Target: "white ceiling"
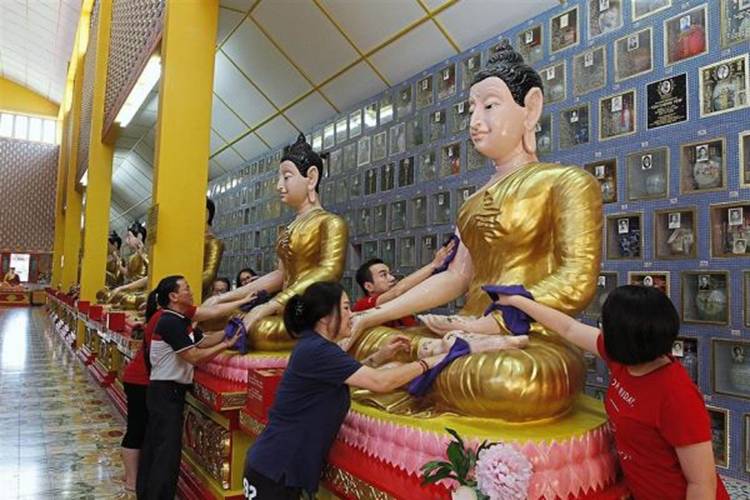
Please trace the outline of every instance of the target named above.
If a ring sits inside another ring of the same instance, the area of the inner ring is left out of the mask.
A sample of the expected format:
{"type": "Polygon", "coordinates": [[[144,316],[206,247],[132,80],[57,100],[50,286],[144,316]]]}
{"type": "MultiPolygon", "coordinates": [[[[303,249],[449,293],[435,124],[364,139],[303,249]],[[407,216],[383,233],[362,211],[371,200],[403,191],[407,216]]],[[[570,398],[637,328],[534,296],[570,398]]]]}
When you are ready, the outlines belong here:
{"type": "MultiPolygon", "coordinates": [[[[215,64],[209,178],[213,179],[257,157],[293,140],[298,131],[308,133],[327,119],[447,58],[470,48],[559,4],[558,0],[221,0],[215,64]]],[[[134,120],[118,143],[113,173],[112,216],[113,228],[124,228],[135,218],[143,219],[150,204],[156,105],[155,100],[134,120]]]]}
{"type": "Polygon", "coordinates": [[[0,76],[26,87],[51,101],[59,104],[62,100],[65,88],[68,64],[72,51],[81,8],[81,0],[0,0],[0,76]]]}

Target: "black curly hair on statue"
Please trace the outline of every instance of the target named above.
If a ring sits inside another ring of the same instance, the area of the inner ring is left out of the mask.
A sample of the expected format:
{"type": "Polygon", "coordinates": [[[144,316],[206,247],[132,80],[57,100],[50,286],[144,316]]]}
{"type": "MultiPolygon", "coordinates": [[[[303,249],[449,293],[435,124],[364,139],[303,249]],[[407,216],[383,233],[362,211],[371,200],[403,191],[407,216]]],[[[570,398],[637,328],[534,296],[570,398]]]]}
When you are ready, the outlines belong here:
{"type": "Polygon", "coordinates": [[[544,92],[542,79],[537,71],[525,63],[522,55],[513,48],[508,40],[504,39],[498,45],[484,68],[476,74],[472,82],[472,86],[485,79],[492,77],[500,78],[506,84],[516,103],[520,106],[525,106],[525,97],[532,88],[537,87],[544,92]]]}
{"type": "Polygon", "coordinates": [[[308,177],[307,173],[311,167],[317,167],[319,175],[315,188],[316,192],[319,192],[319,185],[323,175],[323,160],[321,156],[312,149],[311,145],[307,143],[304,134],[299,134],[297,140],[292,144],[285,147],[283,151],[281,162],[288,161],[292,162],[297,168],[302,176],[308,177]]]}
{"type": "Polygon", "coordinates": [[[146,227],[138,221],[134,221],[131,225],[127,230],[135,236],[141,236],[141,240],[145,243],[147,235],[146,227]]]}
{"type": "Polygon", "coordinates": [[[116,246],[117,250],[120,250],[122,244],[122,240],[117,233],[113,230],[108,237],[108,242],[116,246]]]}

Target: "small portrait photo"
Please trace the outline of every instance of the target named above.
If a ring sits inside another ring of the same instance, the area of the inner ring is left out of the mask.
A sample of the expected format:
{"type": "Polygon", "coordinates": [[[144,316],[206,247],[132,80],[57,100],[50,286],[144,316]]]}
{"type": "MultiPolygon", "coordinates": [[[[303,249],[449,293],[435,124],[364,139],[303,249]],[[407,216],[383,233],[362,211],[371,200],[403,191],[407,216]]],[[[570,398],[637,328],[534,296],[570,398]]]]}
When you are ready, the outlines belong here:
{"type": "Polygon", "coordinates": [[[610,7],[610,1],[608,0],[599,0],[599,11],[605,11],[609,9],[610,7]]]}
{"type": "Polygon", "coordinates": [[[743,207],[732,208],[728,209],[728,225],[733,226],[742,225],[743,221],[743,207]]]}
{"type": "Polygon", "coordinates": [[[652,154],[646,154],[641,156],[641,166],[642,170],[648,170],[652,169],[653,165],[653,158],[652,154]]]}
{"type": "Polygon", "coordinates": [[[618,112],[622,110],[623,108],[623,95],[619,95],[617,96],[612,97],[611,102],[611,111],[614,112],[618,112]]]}
{"type": "Polygon", "coordinates": [[[688,14],[681,17],[680,16],[679,23],[680,31],[685,31],[689,29],[691,25],[691,18],[690,14],[688,14]]]}
{"type": "Polygon", "coordinates": [[[668,229],[679,229],[681,226],[681,213],[677,212],[674,212],[669,214],[668,223],[668,229]]]}
{"type": "Polygon", "coordinates": [[[736,344],[732,347],[732,358],[734,362],[739,363],[744,363],[744,347],[740,345],[736,344]]]}
{"type": "Polygon", "coordinates": [[[584,54],[584,66],[587,67],[592,66],[594,62],[594,51],[590,51],[584,54]]]}
{"type": "Polygon", "coordinates": [[[605,165],[596,165],[594,168],[595,177],[598,179],[603,179],[605,176],[605,165]]]}
{"type": "Polygon", "coordinates": [[[625,218],[621,219],[618,219],[617,222],[618,230],[618,234],[625,234],[629,233],[629,219],[625,218]]]}
{"type": "Polygon", "coordinates": [[[708,150],[708,144],[703,144],[696,146],[696,162],[703,162],[708,161],[709,157],[708,150]]]}
{"type": "Polygon", "coordinates": [[[709,290],[711,287],[711,280],[710,275],[699,275],[698,280],[698,289],[701,290],[709,290]]]}
{"type": "Polygon", "coordinates": [[[605,287],[606,285],[606,276],[600,275],[597,280],[597,286],[600,287],[605,287]]]}
{"type": "Polygon", "coordinates": [[[643,286],[650,287],[651,287],[654,285],[654,281],[652,277],[648,275],[644,277],[642,282],[643,286]]]}
{"type": "Polygon", "coordinates": [[[683,357],[684,355],[684,342],[681,340],[674,340],[672,346],[672,356],[677,357],[683,357]]]}
{"type": "Polygon", "coordinates": [[[639,36],[637,35],[632,35],[627,38],[627,50],[630,51],[637,50],[639,47],[639,36]]]}
{"type": "Polygon", "coordinates": [[[747,253],[747,240],[743,239],[735,239],[733,243],[733,254],[739,255],[743,255],[747,253]]]}

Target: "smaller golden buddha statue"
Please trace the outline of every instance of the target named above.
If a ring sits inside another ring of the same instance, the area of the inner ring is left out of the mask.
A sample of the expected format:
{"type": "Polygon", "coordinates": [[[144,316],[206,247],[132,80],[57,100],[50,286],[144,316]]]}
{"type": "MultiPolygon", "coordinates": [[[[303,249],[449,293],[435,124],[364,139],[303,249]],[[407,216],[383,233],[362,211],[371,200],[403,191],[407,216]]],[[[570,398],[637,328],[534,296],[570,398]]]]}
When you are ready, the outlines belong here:
{"type": "Polygon", "coordinates": [[[3,282],[7,287],[18,287],[21,282],[19,275],[15,271],[15,267],[10,267],[7,273],[4,275],[3,282]]]}
{"type": "Polygon", "coordinates": [[[136,220],[127,230],[126,243],[131,252],[127,265],[124,269],[124,284],[110,290],[106,288],[97,292],[97,302],[109,304],[118,309],[137,310],[145,302],[147,294],[148,258],[146,252],[145,242],[147,234],[146,227],[136,220]]]}
{"type": "Polygon", "coordinates": [[[106,267],[105,284],[106,287],[111,289],[122,285],[124,281],[125,267],[119,252],[122,244],[122,240],[116,232],[112,231],[108,238],[108,251],[106,267]]]}
{"type": "Polygon", "coordinates": [[[213,220],[215,213],[215,204],[210,198],[206,198],[206,207],[207,217],[204,244],[202,281],[202,300],[206,299],[212,295],[212,284],[216,278],[223,254],[224,248],[223,242],[214,236],[211,229],[213,220]]]}
{"type": "MultiPolygon", "coordinates": [[[[343,218],[324,210],[320,203],[318,192],[323,163],[321,158],[305,140],[304,135],[300,135],[297,141],[286,149],[279,165],[279,177],[277,188],[282,202],[294,210],[296,216],[279,234],[276,247],[278,262],[277,269],[253,280],[229,293],[231,297],[222,296],[224,301],[263,291],[275,295],[272,300],[254,307],[243,319],[247,331],[251,349],[265,351],[289,351],[295,342],[286,331],[283,322],[282,313],[287,301],[294,295],[303,293],[308,286],[317,281],[337,281],[341,279],[345,265],[348,233],[347,225],[343,218]]],[[[214,360],[220,364],[233,355],[223,354],[214,360]]],[[[206,303],[216,299],[212,297],[206,303]]]]}

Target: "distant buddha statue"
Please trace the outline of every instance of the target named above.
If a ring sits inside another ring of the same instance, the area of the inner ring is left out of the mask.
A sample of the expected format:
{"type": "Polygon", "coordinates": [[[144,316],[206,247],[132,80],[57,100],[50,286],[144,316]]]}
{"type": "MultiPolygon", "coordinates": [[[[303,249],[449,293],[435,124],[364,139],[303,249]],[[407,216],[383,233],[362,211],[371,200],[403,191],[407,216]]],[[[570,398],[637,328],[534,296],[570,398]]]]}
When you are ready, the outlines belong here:
{"type": "MultiPolygon", "coordinates": [[[[476,75],[470,90],[470,136],[477,150],[495,163],[490,180],[465,201],[458,213],[456,233],[461,242],[456,255],[447,270],[428,279],[396,299],[354,317],[351,351],[359,360],[364,359],[397,334],[408,334],[412,340],[411,360],[449,350],[451,336],[463,336],[477,343],[483,337],[510,335],[503,314],[497,310],[483,316],[492,299],[481,288],[485,285],[522,285],[537,301],[573,316],[583,310],[594,296],[600,263],[602,214],[601,190],[595,178],[579,167],[540,162],[537,158],[535,132],[543,108],[543,85],[539,74],[505,41],[483,70],[476,75]],[[465,295],[466,304],[457,316],[423,316],[426,327],[410,330],[399,330],[379,325],[446,304],[465,295]]],[[[430,396],[438,406],[462,415],[492,417],[515,422],[530,422],[560,416],[569,411],[584,385],[585,367],[579,350],[539,324],[532,323],[526,348],[479,352],[457,359],[439,374],[430,396]]],[[[392,398],[382,405],[388,411],[409,412],[409,399],[394,405],[392,398]]]]}
{"type": "Polygon", "coordinates": [[[123,266],[123,262],[119,252],[122,244],[122,240],[116,232],[113,230],[108,238],[108,251],[106,267],[105,284],[106,288],[114,288],[123,284],[125,271],[127,269],[123,266]]]}
{"type": "Polygon", "coordinates": [[[147,294],[146,289],[149,263],[146,253],[145,243],[147,232],[145,226],[136,220],[128,229],[126,235],[126,244],[131,252],[124,270],[124,284],[111,290],[107,289],[100,290],[97,294],[97,300],[101,303],[109,304],[118,309],[136,310],[145,302],[147,294]]]}

